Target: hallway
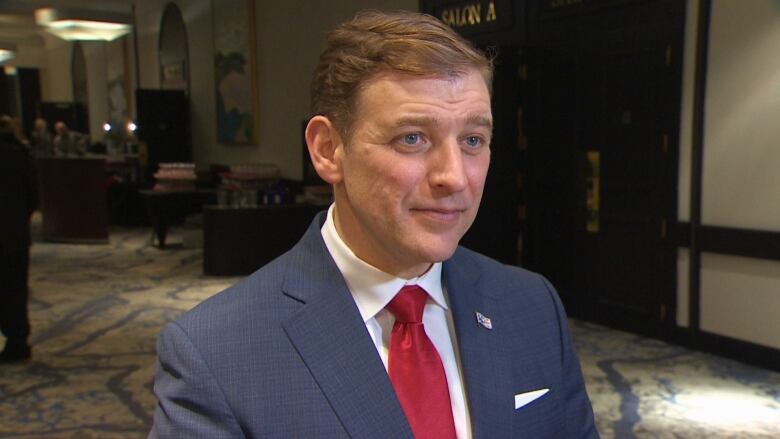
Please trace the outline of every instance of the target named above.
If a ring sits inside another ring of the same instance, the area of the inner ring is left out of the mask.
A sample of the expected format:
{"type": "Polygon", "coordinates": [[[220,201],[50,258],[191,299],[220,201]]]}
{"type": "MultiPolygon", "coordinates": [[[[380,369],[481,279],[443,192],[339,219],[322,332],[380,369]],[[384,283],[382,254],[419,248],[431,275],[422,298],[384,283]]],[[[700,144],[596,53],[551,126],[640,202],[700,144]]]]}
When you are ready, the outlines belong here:
{"type": "MultiPolygon", "coordinates": [[[[238,279],[202,276],[202,250],[185,239],[182,247],[162,251],[150,246],[148,229],[111,229],[110,245],[83,246],[35,242],[32,248],[31,277],[31,313],[34,351],[31,363],[0,368],[0,437],[71,438],[146,438],[155,404],[151,389],[154,366],[154,340],[162,324],[238,279]]],[[[635,335],[573,320],[571,330],[581,358],[599,429],[603,438],[780,438],[780,374],[755,368],[635,335]]]]}

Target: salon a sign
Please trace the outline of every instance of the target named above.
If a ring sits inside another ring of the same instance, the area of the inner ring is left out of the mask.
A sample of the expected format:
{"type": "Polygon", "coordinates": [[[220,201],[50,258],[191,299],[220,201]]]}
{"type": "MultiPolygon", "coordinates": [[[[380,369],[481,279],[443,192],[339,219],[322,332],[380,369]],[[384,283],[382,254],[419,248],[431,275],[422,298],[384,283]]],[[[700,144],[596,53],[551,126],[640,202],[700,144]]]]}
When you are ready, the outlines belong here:
{"type": "Polygon", "coordinates": [[[483,0],[448,4],[437,8],[434,14],[446,24],[462,33],[470,33],[488,32],[507,28],[512,26],[512,9],[511,1],[505,0],[483,0]]]}

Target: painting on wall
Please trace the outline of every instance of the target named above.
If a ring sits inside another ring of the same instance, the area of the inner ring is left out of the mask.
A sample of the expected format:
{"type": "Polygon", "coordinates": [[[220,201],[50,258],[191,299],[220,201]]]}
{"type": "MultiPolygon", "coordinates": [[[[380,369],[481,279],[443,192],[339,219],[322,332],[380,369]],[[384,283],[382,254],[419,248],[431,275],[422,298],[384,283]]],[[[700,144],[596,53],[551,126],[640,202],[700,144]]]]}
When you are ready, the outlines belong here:
{"type": "Polygon", "coordinates": [[[215,75],[217,139],[220,144],[257,144],[258,124],[255,50],[254,0],[213,0],[212,5],[215,54],[215,75]]]}
{"type": "Polygon", "coordinates": [[[189,92],[188,87],[186,61],[180,61],[162,65],[161,66],[161,89],[183,90],[187,93],[189,92]]]}

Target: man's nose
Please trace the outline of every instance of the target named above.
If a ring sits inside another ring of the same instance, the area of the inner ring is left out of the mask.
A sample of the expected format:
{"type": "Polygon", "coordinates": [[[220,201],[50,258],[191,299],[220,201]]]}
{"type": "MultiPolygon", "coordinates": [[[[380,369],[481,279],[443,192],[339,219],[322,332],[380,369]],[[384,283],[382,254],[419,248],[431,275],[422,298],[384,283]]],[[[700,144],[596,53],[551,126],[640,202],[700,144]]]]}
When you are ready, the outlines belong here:
{"type": "Polygon", "coordinates": [[[448,140],[447,142],[434,146],[435,150],[431,157],[430,170],[430,179],[431,185],[451,193],[463,191],[468,186],[468,182],[463,153],[457,141],[455,140],[448,140]]]}

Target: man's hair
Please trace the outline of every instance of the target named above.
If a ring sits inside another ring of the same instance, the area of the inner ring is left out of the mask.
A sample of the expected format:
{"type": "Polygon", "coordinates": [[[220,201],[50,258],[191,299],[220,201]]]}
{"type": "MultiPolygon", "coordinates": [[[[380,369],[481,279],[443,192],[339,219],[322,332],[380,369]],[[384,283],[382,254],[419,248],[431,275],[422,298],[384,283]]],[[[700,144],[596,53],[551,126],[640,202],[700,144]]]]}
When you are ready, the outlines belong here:
{"type": "Polygon", "coordinates": [[[6,134],[7,133],[13,133],[14,126],[13,119],[9,116],[4,114],[0,114],[0,133],[6,134]]]}
{"type": "Polygon", "coordinates": [[[423,76],[463,76],[476,69],[482,76],[490,91],[493,71],[492,60],[442,22],[430,15],[407,11],[382,12],[378,11],[364,11],[358,13],[350,20],[338,26],[328,34],[325,47],[313,74],[311,85],[311,113],[327,116],[345,138],[349,138],[357,96],[361,86],[381,73],[392,72],[423,76]]]}

